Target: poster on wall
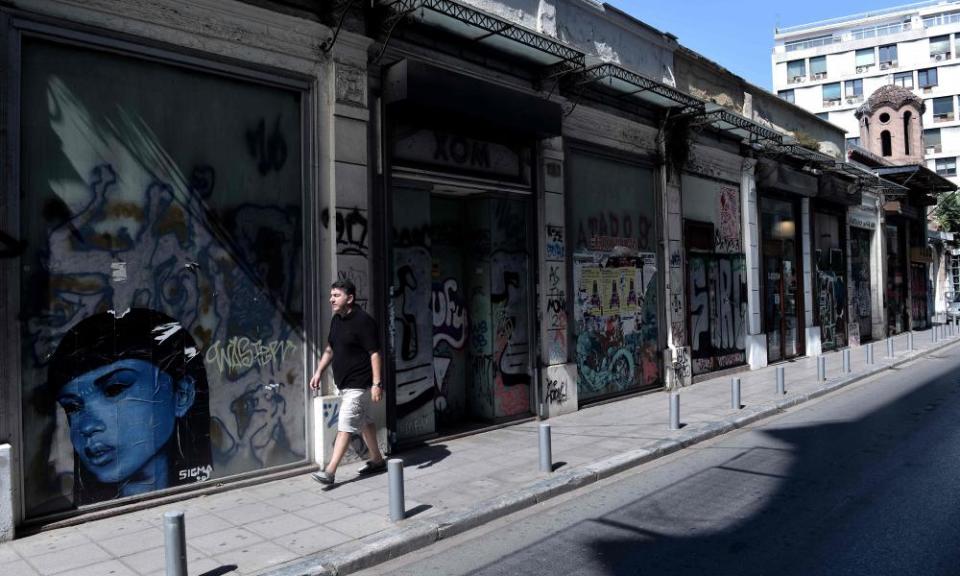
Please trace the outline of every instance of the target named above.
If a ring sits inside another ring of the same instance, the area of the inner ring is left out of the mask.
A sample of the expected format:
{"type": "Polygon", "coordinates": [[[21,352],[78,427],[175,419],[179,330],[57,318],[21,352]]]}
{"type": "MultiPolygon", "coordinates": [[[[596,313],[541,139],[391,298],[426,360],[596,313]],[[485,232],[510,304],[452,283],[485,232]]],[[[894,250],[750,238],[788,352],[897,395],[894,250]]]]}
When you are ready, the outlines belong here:
{"type": "Polygon", "coordinates": [[[574,316],[577,327],[576,356],[578,372],[578,387],[581,397],[599,396],[653,384],[659,379],[659,368],[657,363],[656,280],[655,254],[648,253],[637,256],[609,256],[582,253],[576,255],[574,261],[574,281],[577,291],[574,306],[574,316]],[[599,294],[595,294],[594,289],[599,284],[599,294]]]}
{"type": "Polygon", "coordinates": [[[301,115],[300,92],[37,39],[27,39],[22,49],[22,230],[27,243],[21,292],[24,497],[28,518],[301,461],[306,459],[305,426],[302,249],[301,115]]]}

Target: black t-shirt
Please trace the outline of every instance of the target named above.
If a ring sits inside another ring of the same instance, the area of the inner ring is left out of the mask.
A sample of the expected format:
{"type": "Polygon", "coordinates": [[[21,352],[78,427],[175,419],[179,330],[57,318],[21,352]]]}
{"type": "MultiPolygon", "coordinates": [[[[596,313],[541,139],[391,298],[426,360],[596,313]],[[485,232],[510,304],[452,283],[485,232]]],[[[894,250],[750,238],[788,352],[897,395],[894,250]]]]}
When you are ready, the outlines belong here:
{"type": "Polygon", "coordinates": [[[354,306],[346,317],[335,314],[331,322],[328,342],[333,352],[332,364],[335,382],[339,389],[365,389],[372,385],[372,372],[370,355],[380,350],[376,323],[364,310],[354,306]]]}

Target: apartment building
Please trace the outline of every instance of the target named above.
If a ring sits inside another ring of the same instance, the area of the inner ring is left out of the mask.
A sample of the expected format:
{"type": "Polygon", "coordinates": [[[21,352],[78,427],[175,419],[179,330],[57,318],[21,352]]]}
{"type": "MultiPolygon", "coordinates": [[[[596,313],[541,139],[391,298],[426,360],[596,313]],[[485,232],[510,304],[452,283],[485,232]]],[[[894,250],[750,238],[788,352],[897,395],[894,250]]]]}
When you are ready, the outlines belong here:
{"type": "Polygon", "coordinates": [[[960,88],[960,1],[939,0],[916,3],[779,29],[776,33],[772,61],[773,91],[783,99],[792,102],[841,127],[846,131],[848,143],[870,148],[866,142],[860,142],[860,129],[854,113],[875,90],[884,85],[895,84],[911,90],[924,100],[922,143],[907,141],[896,144],[904,150],[894,150],[888,141],[882,153],[891,156],[911,155],[910,147],[924,146],[924,158],[929,168],[957,183],[957,158],[960,154],[960,117],[957,100],[960,88]]]}

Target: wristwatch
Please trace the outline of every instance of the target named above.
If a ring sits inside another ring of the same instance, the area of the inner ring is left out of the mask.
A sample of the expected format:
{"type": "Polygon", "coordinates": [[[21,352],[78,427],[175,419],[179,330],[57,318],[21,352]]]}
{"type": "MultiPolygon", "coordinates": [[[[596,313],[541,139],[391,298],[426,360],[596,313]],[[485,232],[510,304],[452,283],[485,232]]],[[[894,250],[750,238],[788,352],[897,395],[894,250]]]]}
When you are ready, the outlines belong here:
{"type": "Polygon", "coordinates": [[[373,383],[373,387],[382,388],[382,383],[380,382],[375,382],[377,383],[373,383]]]}

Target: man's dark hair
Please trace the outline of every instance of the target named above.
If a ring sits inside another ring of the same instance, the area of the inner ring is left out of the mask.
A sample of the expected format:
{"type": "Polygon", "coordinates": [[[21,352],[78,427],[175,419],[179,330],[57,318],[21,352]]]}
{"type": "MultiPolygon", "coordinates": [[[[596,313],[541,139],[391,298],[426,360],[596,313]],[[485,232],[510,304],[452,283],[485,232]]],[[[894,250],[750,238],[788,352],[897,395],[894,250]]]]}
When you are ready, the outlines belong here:
{"type": "Polygon", "coordinates": [[[344,278],[336,281],[331,284],[331,289],[337,289],[341,290],[348,296],[352,296],[356,299],[356,288],[354,283],[350,279],[344,278]]]}

